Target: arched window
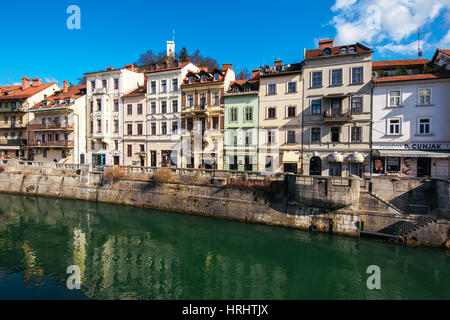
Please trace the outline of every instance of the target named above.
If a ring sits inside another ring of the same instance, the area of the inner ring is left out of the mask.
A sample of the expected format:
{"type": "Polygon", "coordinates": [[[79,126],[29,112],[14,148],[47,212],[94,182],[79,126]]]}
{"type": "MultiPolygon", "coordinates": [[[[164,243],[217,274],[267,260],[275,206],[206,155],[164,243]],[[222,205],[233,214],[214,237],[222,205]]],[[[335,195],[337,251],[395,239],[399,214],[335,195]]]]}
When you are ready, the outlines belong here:
{"type": "Polygon", "coordinates": [[[350,46],[349,49],[349,53],[355,53],[356,51],[356,47],[354,46],[350,46]]]}
{"type": "Polygon", "coordinates": [[[345,47],[341,47],[340,50],[340,54],[346,54],[347,52],[347,48],[345,47]]]}
{"type": "Polygon", "coordinates": [[[327,48],[324,50],[324,56],[328,56],[331,55],[331,49],[327,48]]]}
{"type": "Polygon", "coordinates": [[[319,176],[322,174],[321,159],[320,157],[312,157],[310,161],[310,176],[319,176]]]}

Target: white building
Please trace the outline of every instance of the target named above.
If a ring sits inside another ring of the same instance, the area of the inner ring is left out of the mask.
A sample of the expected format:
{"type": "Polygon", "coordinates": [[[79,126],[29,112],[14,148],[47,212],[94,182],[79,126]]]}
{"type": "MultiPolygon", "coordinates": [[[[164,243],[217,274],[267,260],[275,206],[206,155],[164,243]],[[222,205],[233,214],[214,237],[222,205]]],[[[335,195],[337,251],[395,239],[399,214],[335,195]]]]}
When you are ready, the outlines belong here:
{"type": "MultiPolygon", "coordinates": [[[[147,148],[147,165],[154,167],[176,166],[181,167],[181,134],[180,136],[182,113],[182,92],[180,86],[188,71],[198,72],[199,68],[193,64],[188,62],[182,63],[176,60],[170,61],[156,65],[152,65],[150,70],[146,72],[147,90],[146,100],[147,104],[147,148]]],[[[174,43],[168,40],[167,47],[167,56],[171,58],[174,51],[174,43]]]]}
{"type": "Polygon", "coordinates": [[[441,75],[421,74],[414,75],[380,78],[374,78],[373,101],[372,154],[372,174],[396,174],[408,176],[415,176],[450,177],[450,131],[449,127],[450,119],[449,107],[450,95],[450,75],[441,75]]]}
{"type": "Polygon", "coordinates": [[[86,134],[87,138],[87,163],[98,166],[109,165],[124,165],[123,148],[123,138],[124,134],[123,121],[123,114],[124,110],[122,96],[127,93],[144,84],[144,75],[134,71],[134,65],[126,65],[124,68],[115,70],[110,66],[106,71],[102,71],[87,73],[85,75],[87,82],[87,94],[86,98],[87,104],[87,130],[86,134]]]}

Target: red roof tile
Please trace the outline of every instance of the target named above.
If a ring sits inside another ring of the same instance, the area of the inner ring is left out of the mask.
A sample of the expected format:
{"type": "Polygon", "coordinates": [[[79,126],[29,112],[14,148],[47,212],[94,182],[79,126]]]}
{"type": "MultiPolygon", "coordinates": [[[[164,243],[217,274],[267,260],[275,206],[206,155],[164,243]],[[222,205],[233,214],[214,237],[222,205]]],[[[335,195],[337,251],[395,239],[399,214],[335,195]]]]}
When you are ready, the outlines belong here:
{"type": "Polygon", "coordinates": [[[43,110],[47,110],[57,108],[67,107],[66,100],[68,98],[77,99],[83,96],[86,93],[82,93],[82,89],[86,89],[86,84],[80,85],[75,85],[68,87],[68,91],[64,94],[63,90],[57,91],[52,95],[35,105],[29,109],[30,111],[43,110]],[[57,106],[55,102],[56,100],[60,100],[62,102],[57,106]],[[46,105],[43,104],[44,100],[48,104],[46,105]]]}
{"type": "Polygon", "coordinates": [[[45,83],[35,87],[31,86],[25,90],[21,90],[22,86],[20,85],[1,87],[2,89],[0,93],[0,100],[22,99],[26,99],[56,84],[57,83],[45,83]]]}
{"type": "Polygon", "coordinates": [[[186,62],[182,63],[179,63],[178,67],[174,67],[173,65],[171,66],[166,67],[168,68],[163,68],[163,66],[162,65],[158,65],[156,70],[146,70],[145,73],[153,73],[158,72],[169,71],[174,70],[181,69],[186,66],[190,62],[186,62]]]}
{"type": "Polygon", "coordinates": [[[372,51],[373,50],[360,43],[356,43],[356,44],[340,46],[331,47],[327,47],[316,49],[308,50],[306,51],[305,60],[308,60],[322,58],[327,58],[332,57],[349,55],[365,53],[371,53],[372,51]],[[348,48],[352,46],[356,47],[356,53],[350,53],[348,52],[348,48]],[[341,54],[340,52],[343,47],[347,47],[347,51],[345,54],[341,54]],[[329,49],[330,51],[330,55],[326,55],[325,56],[324,51],[329,49]]]}
{"type": "Polygon", "coordinates": [[[396,60],[378,61],[374,61],[373,60],[372,65],[374,69],[381,68],[401,67],[402,66],[422,66],[430,62],[429,61],[428,59],[404,59],[402,60],[396,60]]]}
{"type": "Polygon", "coordinates": [[[147,90],[146,86],[141,86],[127,94],[126,94],[122,97],[124,98],[132,97],[145,96],[147,90]]]}
{"type": "Polygon", "coordinates": [[[391,77],[375,78],[374,81],[376,83],[392,82],[405,81],[422,80],[443,79],[450,78],[450,74],[435,75],[431,74],[421,74],[419,75],[415,75],[401,76],[391,77]]]}

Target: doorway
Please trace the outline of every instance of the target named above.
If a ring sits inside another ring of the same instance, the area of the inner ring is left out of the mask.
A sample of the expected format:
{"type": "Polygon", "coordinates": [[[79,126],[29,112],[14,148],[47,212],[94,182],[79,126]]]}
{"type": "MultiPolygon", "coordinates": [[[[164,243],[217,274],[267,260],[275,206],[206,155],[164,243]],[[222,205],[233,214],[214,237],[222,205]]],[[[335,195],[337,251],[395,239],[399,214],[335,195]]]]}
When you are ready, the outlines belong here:
{"type": "Polygon", "coordinates": [[[431,158],[418,158],[417,167],[417,171],[418,177],[424,177],[431,176],[431,158]]]}
{"type": "Polygon", "coordinates": [[[298,167],[296,163],[285,163],[284,166],[284,172],[287,173],[295,173],[295,174],[297,173],[297,169],[298,167]]]}
{"type": "Polygon", "coordinates": [[[244,168],[245,171],[252,171],[252,165],[250,161],[250,156],[246,155],[245,157],[244,168]]]}

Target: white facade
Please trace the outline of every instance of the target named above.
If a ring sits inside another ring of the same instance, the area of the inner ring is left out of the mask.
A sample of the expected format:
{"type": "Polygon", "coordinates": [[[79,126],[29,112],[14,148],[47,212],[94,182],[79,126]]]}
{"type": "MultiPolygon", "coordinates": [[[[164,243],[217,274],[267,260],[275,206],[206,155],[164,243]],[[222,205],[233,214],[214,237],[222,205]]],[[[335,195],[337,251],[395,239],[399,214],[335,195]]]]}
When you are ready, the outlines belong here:
{"type": "Polygon", "coordinates": [[[178,67],[174,67],[168,66],[168,68],[154,70],[146,73],[147,81],[146,109],[147,119],[146,131],[147,135],[147,165],[159,167],[169,165],[167,155],[172,154],[172,163],[181,167],[181,159],[180,155],[181,141],[181,125],[182,97],[181,84],[188,71],[198,72],[200,68],[190,63],[178,67]],[[178,150],[178,152],[169,153],[178,150]]]}
{"type": "Polygon", "coordinates": [[[373,95],[373,116],[372,139],[373,159],[372,174],[396,174],[410,176],[422,176],[445,177],[450,176],[449,168],[450,152],[450,131],[449,127],[450,119],[449,109],[450,93],[450,79],[438,79],[431,77],[427,80],[420,79],[401,81],[402,78],[407,79],[416,76],[391,78],[396,80],[384,82],[375,80],[373,95]]]}
{"type": "Polygon", "coordinates": [[[122,98],[124,94],[131,91],[144,83],[144,74],[133,71],[133,66],[129,65],[122,69],[114,70],[110,68],[106,71],[90,73],[85,74],[87,81],[87,94],[86,98],[87,108],[86,124],[87,148],[87,163],[95,165],[124,165],[123,148],[123,116],[124,108],[122,98]],[[116,120],[119,125],[116,131],[114,126],[116,120]]]}

